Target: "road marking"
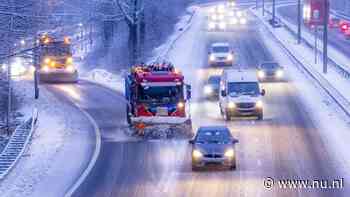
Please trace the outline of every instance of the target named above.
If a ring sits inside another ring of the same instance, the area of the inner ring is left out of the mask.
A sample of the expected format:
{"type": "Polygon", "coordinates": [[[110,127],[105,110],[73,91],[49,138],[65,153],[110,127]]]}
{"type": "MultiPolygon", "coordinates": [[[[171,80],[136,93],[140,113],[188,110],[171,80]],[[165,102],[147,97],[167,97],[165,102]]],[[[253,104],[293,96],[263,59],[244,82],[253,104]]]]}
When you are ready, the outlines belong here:
{"type": "Polygon", "coordinates": [[[89,163],[88,166],[81,175],[71,188],[65,193],[65,197],[69,197],[73,195],[85,180],[90,173],[95,164],[96,164],[98,156],[99,156],[101,148],[101,133],[99,128],[96,122],[89,113],[84,110],[78,105],[75,103],[71,101],[79,110],[80,111],[86,116],[93,126],[94,128],[96,139],[95,151],[94,152],[92,158],[89,163]]]}

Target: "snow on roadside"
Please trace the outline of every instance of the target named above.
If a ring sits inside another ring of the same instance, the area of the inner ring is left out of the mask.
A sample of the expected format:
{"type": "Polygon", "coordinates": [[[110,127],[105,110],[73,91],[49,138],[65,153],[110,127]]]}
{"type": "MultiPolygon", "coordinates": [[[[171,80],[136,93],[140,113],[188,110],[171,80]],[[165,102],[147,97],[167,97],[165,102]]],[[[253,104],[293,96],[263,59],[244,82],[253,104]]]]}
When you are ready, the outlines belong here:
{"type": "MultiPolygon", "coordinates": [[[[185,33],[187,29],[191,26],[192,18],[197,8],[198,7],[192,6],[187,9],[187,13],[180,18],[179,22],[175,25],[174,32],[168,39],[165,43],[156,48],[153,52],[154,56],[150,58],[147,62],[151,63],[151,62],[167,60],[168,58],[168,54],[172,49],[176,41],[185,33]]],[[[82,76],[81,78],[88,81],[94,82],[120,92],[124,92],[124,77],[127,71],[123,69],[119,74],[114,74],[104,69],[93,69],[82,76]]]]}
{"type": "MultiPolygon", "coordinates": [[[[329,44],[328,48],[329,58],[333,60],[336,64],[344,66],[347,70],[350,70],[350,58],[349,54],[345,54],[333,46],[329,44]]],[[[294,24],[281,15],[278,11],[277,13],[277,17],[285,24],[294,32],[297,32],[297,25],[294,24]]],[[[309,31],[305,31],[305,29],[302,33],[302,37],[309,43],[312,45],[313,45],[315,39],[313,33],[312,35],[309,31]]],[[[322,51],[323,47],[323,43],[324,42],[320,41],[318,46],[318,50],[321,51],[322,51]]],[[[284,5],[278,5],[276,8],[286,6],[284,5]]]]}
{"type": "MultiPolygon", "coordinates": [[[[284,65],[287,70],[288,75],[299,92],[299,97],[305,105],[304,105],[306,109],[316,126],[324,143],[328,148],[329,154],[334,157],[333,163],[337,168],[338,172],[346,177],[350,177],[348,170],[350,167],[350,153],[346,150],[350,149],[348,141],[350,137],[350,122],[348,118],[335,102],[324,92],[319,90],[322,89],[304,71],[299,70],[285,53],[281,53],[283,50],[276,42],[269,32],[264,27],[261,31],[261,35],[266,46],[271,50],[274,57],[281,65],[284,65]]],[[[304,50],[298,49],[302,52],[304,50]]],[[[296,45],[292,42],[293,45],[296,45]]]]}
{"type": "MultiPolygon", "coordinates": [[[[38,127],[34,133],[32,140],[27,150],[20,161],[4,180],[0,184],[0,192],[2,197],[11,197],[32,196],[32,193],[37,189],[37,185],[49,174],[51,166],[54,165],[56,156],[62,149],[66,142],[66,138],[72,133],[72,119],[65,114],[71,111],[71,107],[63,104],[53,95],[42,86],[41,86],[40,91],[41,95],[39,101],[34,101],[33,90],[33,82],[25,80],[14,81],[14,90],[21,99],[22,106],[19,111],[29,118],[34,107],[37,107],[39,111],[39,118],[38,127]]],[[[78,156],[76,162],[79,163],[80,156],[78,156]]],[[[58,195],[54,193],[49,196],[58,195]]]]}
{"type": "MultiPolygon", "coordinates": [[[[322,69],[323,71],[323,64],[322,60],[318,59],[318,64],[314,64],[314,51],[304,43],[297,45],[296,43],[296,39],[289,31],[284,28],[276,28],[274,29],[268,25],[268,27],[285,46],[302,62],[306,65],[310,66],[321,75],[336,89],[350,102],[350,92],[347,90],[350,85],[350,81],[335,69],[335,67],[331,66],[331,63],[328,64],[328,74],[323,74],[322,69]]],[[[266,19],[261,16],[260,12],[256,12],[260,18],[264,20],[266,25],[266,19]]]]}

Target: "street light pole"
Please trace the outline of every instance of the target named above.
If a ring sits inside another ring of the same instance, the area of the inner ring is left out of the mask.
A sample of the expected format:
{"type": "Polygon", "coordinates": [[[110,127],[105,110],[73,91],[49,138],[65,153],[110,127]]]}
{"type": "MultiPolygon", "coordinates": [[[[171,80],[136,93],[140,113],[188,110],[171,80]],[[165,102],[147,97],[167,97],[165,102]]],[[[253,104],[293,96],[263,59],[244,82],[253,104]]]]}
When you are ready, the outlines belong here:
{"type": "Polygon", "coordinates": [[[275,0],[273,0],[272,3],[273,4],[272,7],[273,7],[272,10],[272,21],[274,25],[275,23],[275,0]]]}
{"type": "Polygon", "coordinates": [[[301,0],[298,0],[298,7],[297,5],[298,13],[298,35],[297,39],[298,37],[297,43],[300,44],[301,42],[301,25],[302,21],[301,10],[301,0]]]}
{"type": "Polygon", "coordinates": [[[264,17],[265,11],[265,0],[262,0],[262,14],[264,17]]]}
{"type": "Polygon", "coordinates": [[[329,2],[328,0],[324,0],[324,17],[323,21],[324,25],[323,42],[323,73],[326,74],[327,74],[328,56],[328,29],[329,11],[329,2]]]}

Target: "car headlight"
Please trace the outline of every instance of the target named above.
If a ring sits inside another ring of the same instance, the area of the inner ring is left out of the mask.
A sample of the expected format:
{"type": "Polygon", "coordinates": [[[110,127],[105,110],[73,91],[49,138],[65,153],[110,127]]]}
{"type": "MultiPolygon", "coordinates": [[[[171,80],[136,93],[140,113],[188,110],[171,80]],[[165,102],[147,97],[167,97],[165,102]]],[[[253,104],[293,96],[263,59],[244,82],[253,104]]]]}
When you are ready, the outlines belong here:
{"type": "Polygon", "coordinates": [[[182,102],[179,102],[177,105],[177,106],[179,109],[183,109],[185,106],[186,105],[182,102]]]}
{"type": "Polygon", "coordinates": [[[49,67],[46,65],[41,69],[45,72],[48,72],[49,71],[49,67]]]}
{"type": "Polygon", "coordinates": [[[236,18],[232,18],[231,20],[231,24],[235,25],[236,24],[238,23],[238,19],[236,18]]]}
{"type": "Polygon", "coordinates": [[[209,58],[210,61],[215,61],[216,59],[216,58],[212,53],[209,58]]]}
{"type": "Polygon", "coordinates": [[[206,85],[204,88],[204,94],[207,95],[211,95],[213,93],[213,89],[210,85],[206,85]]]}
{"type": "Polygon", "coordinates": [[[234,150],[233,149],[229,149],[225,152],[224,156],[229,158],[233,158],[234,156],[234,150]]]}
{"type": "Polygon", "coordinates": [[[193,150],[192,154],[193,158],[197,158],[196,159],[203,157],[203,154],[198,150],[193,150]]]}
{"type": "Polygon", "coordinates": [[[219,22],[219,28],[221,29],[225,29],[226,27],[226,23],[225,22],[221,22],[220,24],[219,22]]]}
{"type": "Polygon", "coordinates": [[[208,25],[209,29],[214,29],[216,25],[214,22],[210,22],[208,25]]]}
{"type": "Polygon", "coordinates": [[[259,101],[256,102],[256,107],[259,108],[263,108],[263,102],[259,100],[259,101]]]}
{"type": "Polygon", "coordinates": [[[276,72],[276,76],[279,78],[283,77],[284,72],[282,71],[284,70],[279,70],[276,72]]]}
{"type": "Polygon", "coordinates": [[[240,11],[237,11],[237,13],[236,13],[238,17],[244,16],[242,15],[244,14],[240,11]]]}
{"type": "Polygon", "coordinates": [[[259,71],[258,72],[258,77],[260,78],[264,78],[265,76],[265,72],[261,70],[259,71]]]}
{"type": "Polygon", "coordinates": [[[233,55],[231,54],[230,54],[227,56],[227,60],[230,61],[234,60],[233,59],[233,55]]]}
{"type": "Polygon", "coordinates": [[[233,102],[229,102],[228,104],[228,108],[231,109],[235,108],[236,106],[237,105],[233,102]]]}
{"type": "Polygon", "coordinates": [[[243,25],[244,25],[248,22],[247,21],[245,18],[241,18],[240,20],[240,24],[243,25]]]}

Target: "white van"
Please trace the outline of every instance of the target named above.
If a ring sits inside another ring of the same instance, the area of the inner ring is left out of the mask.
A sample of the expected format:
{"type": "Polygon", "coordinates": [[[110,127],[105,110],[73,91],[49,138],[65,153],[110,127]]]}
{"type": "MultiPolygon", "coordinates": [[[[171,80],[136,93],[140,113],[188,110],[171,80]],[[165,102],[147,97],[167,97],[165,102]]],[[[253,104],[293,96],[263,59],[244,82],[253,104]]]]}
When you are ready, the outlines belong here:
{"type": "Polygon", "coordinates": [[[265,94],[265,89],[260,90],[260,85],[256,76],[256,72],[252,71],[244,71],[232,69],[228,69],[223,72],[220,85],[220,91],[219,102],[221,114],[224,116],[225,120],[229,120],[235,116],[256,116],[259,120],[263,120],[263,109],[264,105],[262,99],[265,94]]]}

